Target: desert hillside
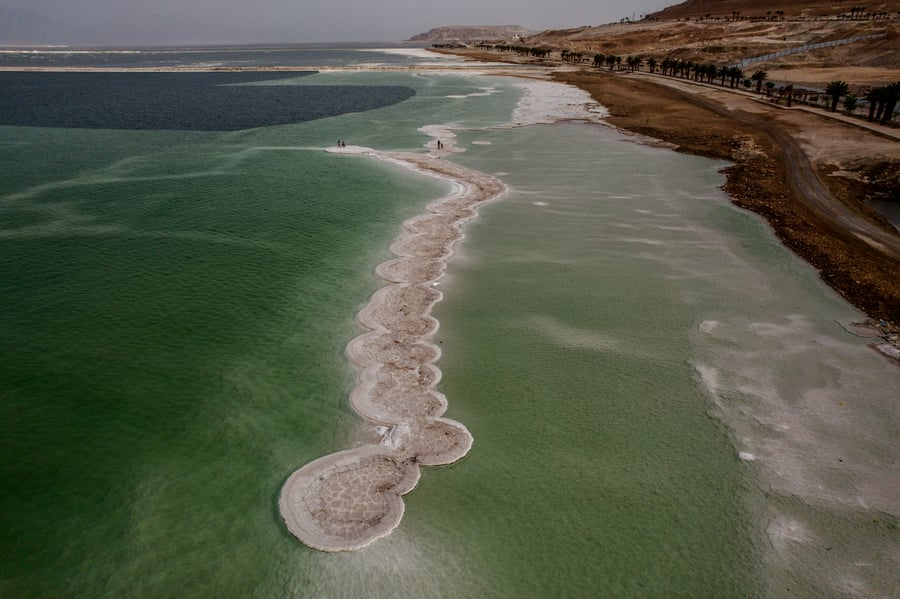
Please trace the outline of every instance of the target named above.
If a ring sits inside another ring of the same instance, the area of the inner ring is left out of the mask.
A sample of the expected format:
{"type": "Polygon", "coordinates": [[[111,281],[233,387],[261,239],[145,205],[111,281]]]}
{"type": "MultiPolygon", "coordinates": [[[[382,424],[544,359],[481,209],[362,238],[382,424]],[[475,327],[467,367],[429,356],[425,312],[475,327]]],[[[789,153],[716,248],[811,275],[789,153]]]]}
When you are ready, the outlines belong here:
{"type": "Polygon", "coordinates": [[[855,18],[874,18],[877,14],[883,18],[884,14],[895,16],[900,7],[900,2],[893,0],[868,1],[864,3],[853,0],[792,0],[788,3],[781,0],[760,0],[752,2],[745,0],[689,0],[644,16],[649,19],[697,19],[770,18],[775,17],[781,19],[815,18],[831,16],[845,15],[855,18]]]}
{"type": "Polygon", "coordinates": [[[540,50],[522,59],[531,62],[537,56],[551,61],[563,53],[589,62],[596,56],[640,57],[645,61],[652,58],[658,63],[666,59],[720,66],[753,64],[765,67],[771,81],[817,88],[832,80],[847,80],[858,88],[887,85],[900,78],[900,0],[879,0],[862,4],[854,0],[688,0],[643,17],[640,21],[629,21],[531,33],[518,26],[439,27],[415,36],[408,41],[462,44],[479,48],[500,47],[540,50]]]}
{"type": "Polygon", "coordinates": [[[790,55],[773,61],[782,64],[796,64],[811,67],[831,67],[848,64],[871,67],[900,68],[900,18],[874,20],[797,20],[753,21],[749,20],[721,21],[710,20],[662,21],[647,20],[634,23],[624,23],[557,31],[545,31],[522,40],[525,45],[591,53],[653,56],[659,59],[667,57],[698,62],[735,63],[745,59],[797,48],[806,45],[865,36],[874,36],[845,46],[837,46],[790,55]]]}
{"type": "Polygon", "coordinates": [[[644,17],[640,20],[558,30],[548,30],[533,34],[502,37],[457,32],[452,40],[467,41],[473,47],[502,46],[538,50],[522,60],[533,61],[535,56],[554,61],[564,53],[589,63],[596,56],[640,57],[645,61],[652,59],[659,63],[666,59],[720,66],[738,65],[744,68],[762,66],[773,82],[819,88],[830,80],[846,80],[858,88],[887,85],[900,78],[900,0],[869,2],[864,6],[843,0],[803,0],[787,3],[770,0],[690,0],[644,17]],[[483,40],[492,40],[487,46],[483,40]]]}

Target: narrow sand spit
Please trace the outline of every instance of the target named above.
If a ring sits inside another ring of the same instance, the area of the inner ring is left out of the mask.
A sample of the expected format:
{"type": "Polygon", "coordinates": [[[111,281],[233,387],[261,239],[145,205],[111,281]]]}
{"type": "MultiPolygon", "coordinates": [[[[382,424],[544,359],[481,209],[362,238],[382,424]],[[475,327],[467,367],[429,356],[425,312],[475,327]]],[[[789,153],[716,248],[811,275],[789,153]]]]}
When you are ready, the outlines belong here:
{"type": "Polygon", "coordinates": [[[427,339],[438,329],[438,321],[429,315],[432,307],[443,295],[433,286],[442,276],[454,244],[462,237],[462,224],[477,215],[475,208],[502,195],[506,190],[504,184],[492,176],[449,163],[433,155],[405,153],[381,153],[368,148],[353,146],[329,150],[334,152],[372,156],[452,182],[456,190],[426,207],[429,212],[404,222],[404,232],[390,247],[396,257],[379,265],[375,271],[388,284],[376,292],[358,315],[358,321],[369,330],[348,343],[347,355],[360,368],[358,382],[349,399],[354,410],[367,421],[387,428],[380,442],[328,455],[303,466],[288,478],[282,489],[279,501],[280,512],[290,532],[309,547],[324,551],[356,550],[391,532],[400,522],[404,509],[402,496],[414,488],[419,478],[419,466],[449,464],[463,457],[474,442],[463,424],[441,417],[448,405],[445,397],[435,389],[441,371],[434,365],[441,351],[427,339]]]}

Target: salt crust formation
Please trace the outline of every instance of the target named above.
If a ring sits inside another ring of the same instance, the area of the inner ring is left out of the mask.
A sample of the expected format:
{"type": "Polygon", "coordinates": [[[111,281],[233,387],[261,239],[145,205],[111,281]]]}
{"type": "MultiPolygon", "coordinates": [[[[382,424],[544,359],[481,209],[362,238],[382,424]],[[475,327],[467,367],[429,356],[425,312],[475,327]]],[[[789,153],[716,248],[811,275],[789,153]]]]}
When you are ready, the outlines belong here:
{"type": "MultiPolygon", "coordinates": [[[[358,314],[358,321],[369,330],[350,342],[346,354],[361,369],[349,403],[362,418],[385,429],[380,442],[328,455],[303,466],[286,480],[279,498],[280,512],[290,532],[308,546],[325,551],[357,550],[390,533],[400,522],[404,509],[402,496],[416,486],[420,465],[450,464],[464,456],[472,446],[472,436],[462,424],[443,417],[448,400],[435,389],[442,373],[434,364],[440,356],[439,348],[426,340],[438,329],[438,323],[430,314],[431,307],[443,296],[434,288],[442,276],[455,243],[462,238],[462,224],[477,215],[475,208],[502,195],[507,189],[497,178],[440,159],[458,151],[454,129],[443,125],[427,125],[418,130],[430,138],[428,154],[384,153],[357,146],[330,148],[331,152],[371,156],[451,182],[455,191],[427,206],[428,212],[404,222],[404,232],[389,248],[396,257],[377,266],[376,273],[387,282],[358,314]]],[[[552,82],[524,79],[514,84],[523,91],[510,127],[569,121],[600,123],[607,111],[582,90],[552,82]]],[[[495,91],[491,87],[471,95],[487,95],[495,91]]]]}
{"type": "Polygon", "coordinates": [[[356,146],[336,148],[330,151],[371,156],[451,181],[455,191],[427,206],[428,212],[404,222],[404,232],[389,248],[396,257],[377,266],[376,273],[387,282],[358,314],[358,321],[369,330],[348,343],[347,356],[360,368],[357,385],[350,395],[350,405],[365,420],[385,430],[380,442],[328,455],[303,466],[286,480],[279,498],[280,513],[291,533],[308,546],[323,551],[357,550],[390,533],[401,521],[404,509],[402,496],[415,487],[420,475],[419,466],[449,464],[465,456],[474,439],[464,425],[443,417],[448,400],[434,388],[442,375],[434,363],[440,356],[439,348],[427,340],[438,329],[438,321],[429,315],[432,307],[443,295],[434,287],[443,274],[454,244],[462,238],[462,225],[477,214],[474,208],[505,193],[505,185],[495,178],[440,159],[441,155],[454,151],[453,135],[443,131],[446,142],[428,144],[434,150],[428,155],[405,153],[382,153],[356,146]]]}

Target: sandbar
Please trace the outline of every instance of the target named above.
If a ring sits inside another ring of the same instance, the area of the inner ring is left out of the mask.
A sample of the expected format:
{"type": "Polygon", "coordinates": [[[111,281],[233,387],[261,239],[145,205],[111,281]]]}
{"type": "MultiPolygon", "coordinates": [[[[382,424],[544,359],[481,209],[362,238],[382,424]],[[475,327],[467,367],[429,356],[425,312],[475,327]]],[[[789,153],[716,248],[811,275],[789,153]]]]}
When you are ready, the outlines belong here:
{"type": "Polygon", "coordinates": [[[358,146],[331,148],[331,152],[374,157],[448,181],[454,188],[449,194],[427,206],[428,212],[405,221],[402,233],[389,248],[395,257],[379,265],[375,271],[386,283],[359,312],[356,319],[367,330],[347,344],[347,356],[359,369],[357,383],[350,396],[350,405],[367,423],[384,428],[380,441],[325,456],[303,466],[288,477],[280,492],[279,509],[289,531],[308,547],[327,552],[357,550],[390,533],[400,523],[404,510],[402,496],[414,488],[420,478],[420,465],[445,465],[464,457],[474,441],[466,426],[442,416],[447,408],[447,399],[435,389],[441,374],[435,363],[441,352],[429,339],[440,325],[430,314],[432,306],[443,297],[434,286],[442,276],[455,245],[462,237],[462,225],[477,215],[476,207],[504,195],[507,187],[495,177],[442,160],[441,156],[453,151],[452,137],[446,143],[427,154],[381,152],[358,146]]]}

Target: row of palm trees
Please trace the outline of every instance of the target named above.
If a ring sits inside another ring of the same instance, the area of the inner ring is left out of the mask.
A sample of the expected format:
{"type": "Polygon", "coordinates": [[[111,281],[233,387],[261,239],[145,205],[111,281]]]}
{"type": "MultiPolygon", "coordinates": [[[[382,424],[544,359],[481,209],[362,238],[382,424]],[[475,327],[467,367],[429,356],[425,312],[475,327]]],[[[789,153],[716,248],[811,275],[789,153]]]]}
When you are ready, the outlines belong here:
{"type": "Polygon", "coordinates": [[[663,75],[678,76],[682,78],[691,78],[695,81],[713,83],[718,80],[721,86],[725,86],[726,79],[731,88],[735,88],[745,77],[744,71],[737,66],[729,65],[704,64],[678,59],[664,58],[660,64],[660,70],[663,75]]]}
{"type": "MultiPolygon", "coordinates": [[[[712,64],[704,64],[673,58],[666,57],[661,62],[652,57],[645,60],[650,73],[659,72],[664,75],[689,79],[700,82],[713,83],[718,79],[723,87],[727,81],[732,89],[744,80],[744,71],[737,66],[723,66],[712,64]]],[[[593,59],[593,66],[599,68],[605,66],[611,70],[619,70],[624,62],[627,69],[631,71],[640,70],[645,63],[644,57],[638,56],[627,56],[624,60],[621,56],[596,54],[593,59]]]]}
{"type": "Polygon", "coordinates": [[[584,62],[584,55],[582,52],[574,51],[569,51],[565,49],[561,51],[561,57],[562,61],[566,62],[579,63],[584,62]]]}
{"type": "MultiPolygon", "coordinates": [[[[862,97],[868,104],[868,109],[867,121],[872,122],[878,122],[883,125],[891,121],[898,102],[900,98],[900,82],[895,82],[886,86],[869,88],[862,97]]],[[[860,106],[860,97],[851,92],[850,85],[844,81],[836,80],[828,83],[825,88],[824,96],[829,99],[829,108],[831,112],[836,112],[840,103],[849,116],[860,106]]],[[[809,103],[818,104],[818,94],[807,90],[794,90],[793,85],[788,85],[778,89],[778,96],[786,100],[788,107],[796,96],[809,103]]],[[[766,82],[768,89],[774,88],[774,83],[766,82]]]]}
{"type": "Polygon", "coordinates": [[[865,97],[869,104],[868,122],[877,121],[884,125],[892,119],[897,105],[900,100],[900,82],[895,82],[886,86],[880,87],[873,87],[867,92],[865,97]]]}
{"type": "MultiPolygon", "coordinates": [[[[610,71],[623,69],[623,63],[630,72],[639,71],[646,64],[650,73],[658,72],[664,75],[683,78],[711,84],[718,82],[723,88],[727,83],[732,89],[740,85],[749,90],[756,83],[756,92],[761,94],[765,84],[767,94],[771,94],[775,87],[765,70],[760,69],[747,76],[742,68],[732,65],[703,64],[691,61],[667,57],[658,62],[654,57],[631,56],[624,57],[614,54],[605,55],[598,53],[593,56],[592,65],[597,68],[607,67],[610,71]]],[[[884,124],[892,120],[900,95],[900,81],[887,86],[870,88],[863,97],[869,104],[868,120],[884,124]]],[[[825,95],[831,99],[830,110],[836,112],[840,99],[844,99],[844,107],[849,114],[859,106],[859,97],[850,93],[850,86],[844,81],[832,81],[826,86],[825,95]]],[[[545,59],[550,57],[552,50],[545,48],[503,44],[493,45],[483,43],[478,46],[545,59]]],[[[796,96],[808,96],[809,92],[795,91],[792,84],[778,89],[778,96],[786,101],[789,107],[796,96]]],[[[564,62],[584,63],[589,61],[583,52],[562,50],[559,55],[564,62]]]]}
{"type": "MultiPolygon", "coordinates": [[[[502,44],[491,44],[487,42],[480,42],[475,46],[480,49],[491,49],[503,52],[513,52],[519,55],[525,56],[529,56],[537,58],[548,58],[553,51],[548,48],[535,47],[518,45],[502,44]]],[[[562,50],[563,60],[566,60],[566,51],[562,50]]]]}
{"type": "MultiPolygon", "coordinates": [[[[735,88],[740,84],[749,89],[755,81],[757,93],[761,93],[764,82],[769,94],[776,85],[768,80],[768,73],[760,68],[747,77],[742,69],[736,66],[723,66],[712,64],[706,64],[666,57],[660,62],[651,57],[645,61],[650,73],[659,72],[664,75],[683,78],[711,84],[717,82],[724,87],[727,81],[730,88],[735,88]]],[[[900,94],[900,81],[887,86],[871,88],[863,98],[869,103],[868,121],[877,121],[884,125],[892,119],[900,94]]],[[[842,97],[844,99],[844,108],[850,113],[858,106],[859,98],[850,92],[849,84],[842,81],[833,81],[826,86],[825,95],[831,98],[830,110],[835,112],[842,97]]],[[[623,60],[621,56],[596,54],[593,60],[593,66],[600,68],[605,65],[610,70],[621,69],[623,62],[630,71],[640,70],[645,62],[641,56],[628,56],[623,60]]],[[[779,89],[779,94],[790,106],[796,94],[793,85],[788,85],[779,89]]],[[[569,53],[573,56],[581,57],[581,53],[569,53]]]]}

